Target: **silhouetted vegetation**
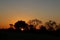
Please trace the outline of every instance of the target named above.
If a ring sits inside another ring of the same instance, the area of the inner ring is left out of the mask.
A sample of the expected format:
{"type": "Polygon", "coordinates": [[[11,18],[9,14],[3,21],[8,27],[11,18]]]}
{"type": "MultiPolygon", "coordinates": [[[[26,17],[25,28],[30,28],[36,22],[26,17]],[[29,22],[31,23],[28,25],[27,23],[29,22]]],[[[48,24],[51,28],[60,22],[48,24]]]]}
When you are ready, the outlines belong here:
{"type": "Polygon", "coordinates": [[[21,33],[22,32],[35,33],[49,33],[50,34],[51,33],[57,35],[59,34],[60,36],[59,31],[60,33],[60,24],[58,25],[57,26],[56,22],[51,20],[45,23],[45,25],[41,25],[39,24],[43,24],[41,23],[43,22],[36,19],[28,22],[31,24],[26,23],[26,22],[21,20],[16,22],[13,26],[13,24],[9,24],[10,26],[10,28],[6,29],[0,29],[1,32],[17,32],[17,31],[21,33]],[[39,29],[36,29],[36,25],[37,27],[39,25],[39,29]]]}
{"type": "Polygon", "coordinates": [[[27,28],[28,24],[26,23],[24,22],[26,21],[19,21],[15,23],[14,26],[14,27],[18,30],[22,29],[27,30],[27,28]]]}

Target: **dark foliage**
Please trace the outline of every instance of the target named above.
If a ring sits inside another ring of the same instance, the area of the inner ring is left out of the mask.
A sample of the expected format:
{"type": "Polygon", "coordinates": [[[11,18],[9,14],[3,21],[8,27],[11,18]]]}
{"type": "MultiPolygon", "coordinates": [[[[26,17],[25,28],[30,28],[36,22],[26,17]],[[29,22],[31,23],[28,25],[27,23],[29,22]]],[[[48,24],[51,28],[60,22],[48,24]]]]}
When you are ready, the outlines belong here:
{"type": "Polygon", "coordinates": [[[26,23],[24,22],[26,21],[17,21],[14,26],[16,29],[23,28],[27,28],[28,24],[26,23]]]}

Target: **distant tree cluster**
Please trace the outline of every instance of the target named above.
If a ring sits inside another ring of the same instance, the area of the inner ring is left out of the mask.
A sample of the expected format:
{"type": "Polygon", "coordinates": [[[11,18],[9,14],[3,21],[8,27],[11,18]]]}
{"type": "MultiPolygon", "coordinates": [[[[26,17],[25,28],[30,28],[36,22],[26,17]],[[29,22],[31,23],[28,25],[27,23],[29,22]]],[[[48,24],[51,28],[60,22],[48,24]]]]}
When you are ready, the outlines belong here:
{"type": "Polygon", "coordinates": [[[40,30],[38,31],[42,30],[45,31],[45,30],[49,31],[53,31],[60,30],[60,23],[58,26],[55,21],[49,20],[49,21],[45,23],[45,25],[42,24],[42,21],[41,21],[37,19],[32,19],[34,20],[29,20],[29,22],[27,24],[26,22],[21,20],[16,22],[14,25],[12,24],[10,24],[10,28],[12,29],[12,26],[14,26],[15,30],[19,30],[23,31],[30,30],[40,30]]]}

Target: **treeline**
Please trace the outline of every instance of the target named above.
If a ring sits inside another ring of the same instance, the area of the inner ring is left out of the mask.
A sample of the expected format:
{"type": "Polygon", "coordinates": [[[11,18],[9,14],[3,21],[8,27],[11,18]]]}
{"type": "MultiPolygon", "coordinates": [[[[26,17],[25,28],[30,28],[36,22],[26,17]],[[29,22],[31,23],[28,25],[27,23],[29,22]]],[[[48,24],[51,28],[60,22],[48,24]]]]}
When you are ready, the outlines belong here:
{"type": "Polygon", "coordinates": [[[29,22],[27,24],[26,22],[21,20],[16,22],[13,26],[13,24],[9,24],[10,26],[10,28],[6,29],[0,29],[3,30],[13,30],[17,31],[15,30],[21,31],[25,31],[38,32],[60,32],[60,23],[59,25],[54,21],[50,20],[43,25],[42,21],[41,21],[37,19],[32,19],[34,20],[29,20],[29,22]]]}

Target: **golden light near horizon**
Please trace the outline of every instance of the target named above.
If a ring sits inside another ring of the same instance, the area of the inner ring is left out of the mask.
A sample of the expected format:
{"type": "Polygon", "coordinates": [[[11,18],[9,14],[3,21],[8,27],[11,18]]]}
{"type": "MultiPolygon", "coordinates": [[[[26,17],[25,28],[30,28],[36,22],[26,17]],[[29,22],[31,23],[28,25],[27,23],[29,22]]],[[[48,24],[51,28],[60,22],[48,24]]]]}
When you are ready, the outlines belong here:
{"type": "Polygon", "coordinates": [[[19,1],[15,0],[3,0],[5,1],[1,0],[0,1],[0,28],[9,28],[9,24],[13,24],[19,20],[23,20],[23,21],[27,22],[32,19],[35,19],[36,18],[40,20],[44,23],[51,19],[57,21],[55,22],[60,23],[60,0],[46,0],[48,1],[44,0],[17,0],[19,1]]]}
{"type": "Polygon", "coordinates": [[[24,31],[24,28],[20,28],[21,31],[24,31]]]}

